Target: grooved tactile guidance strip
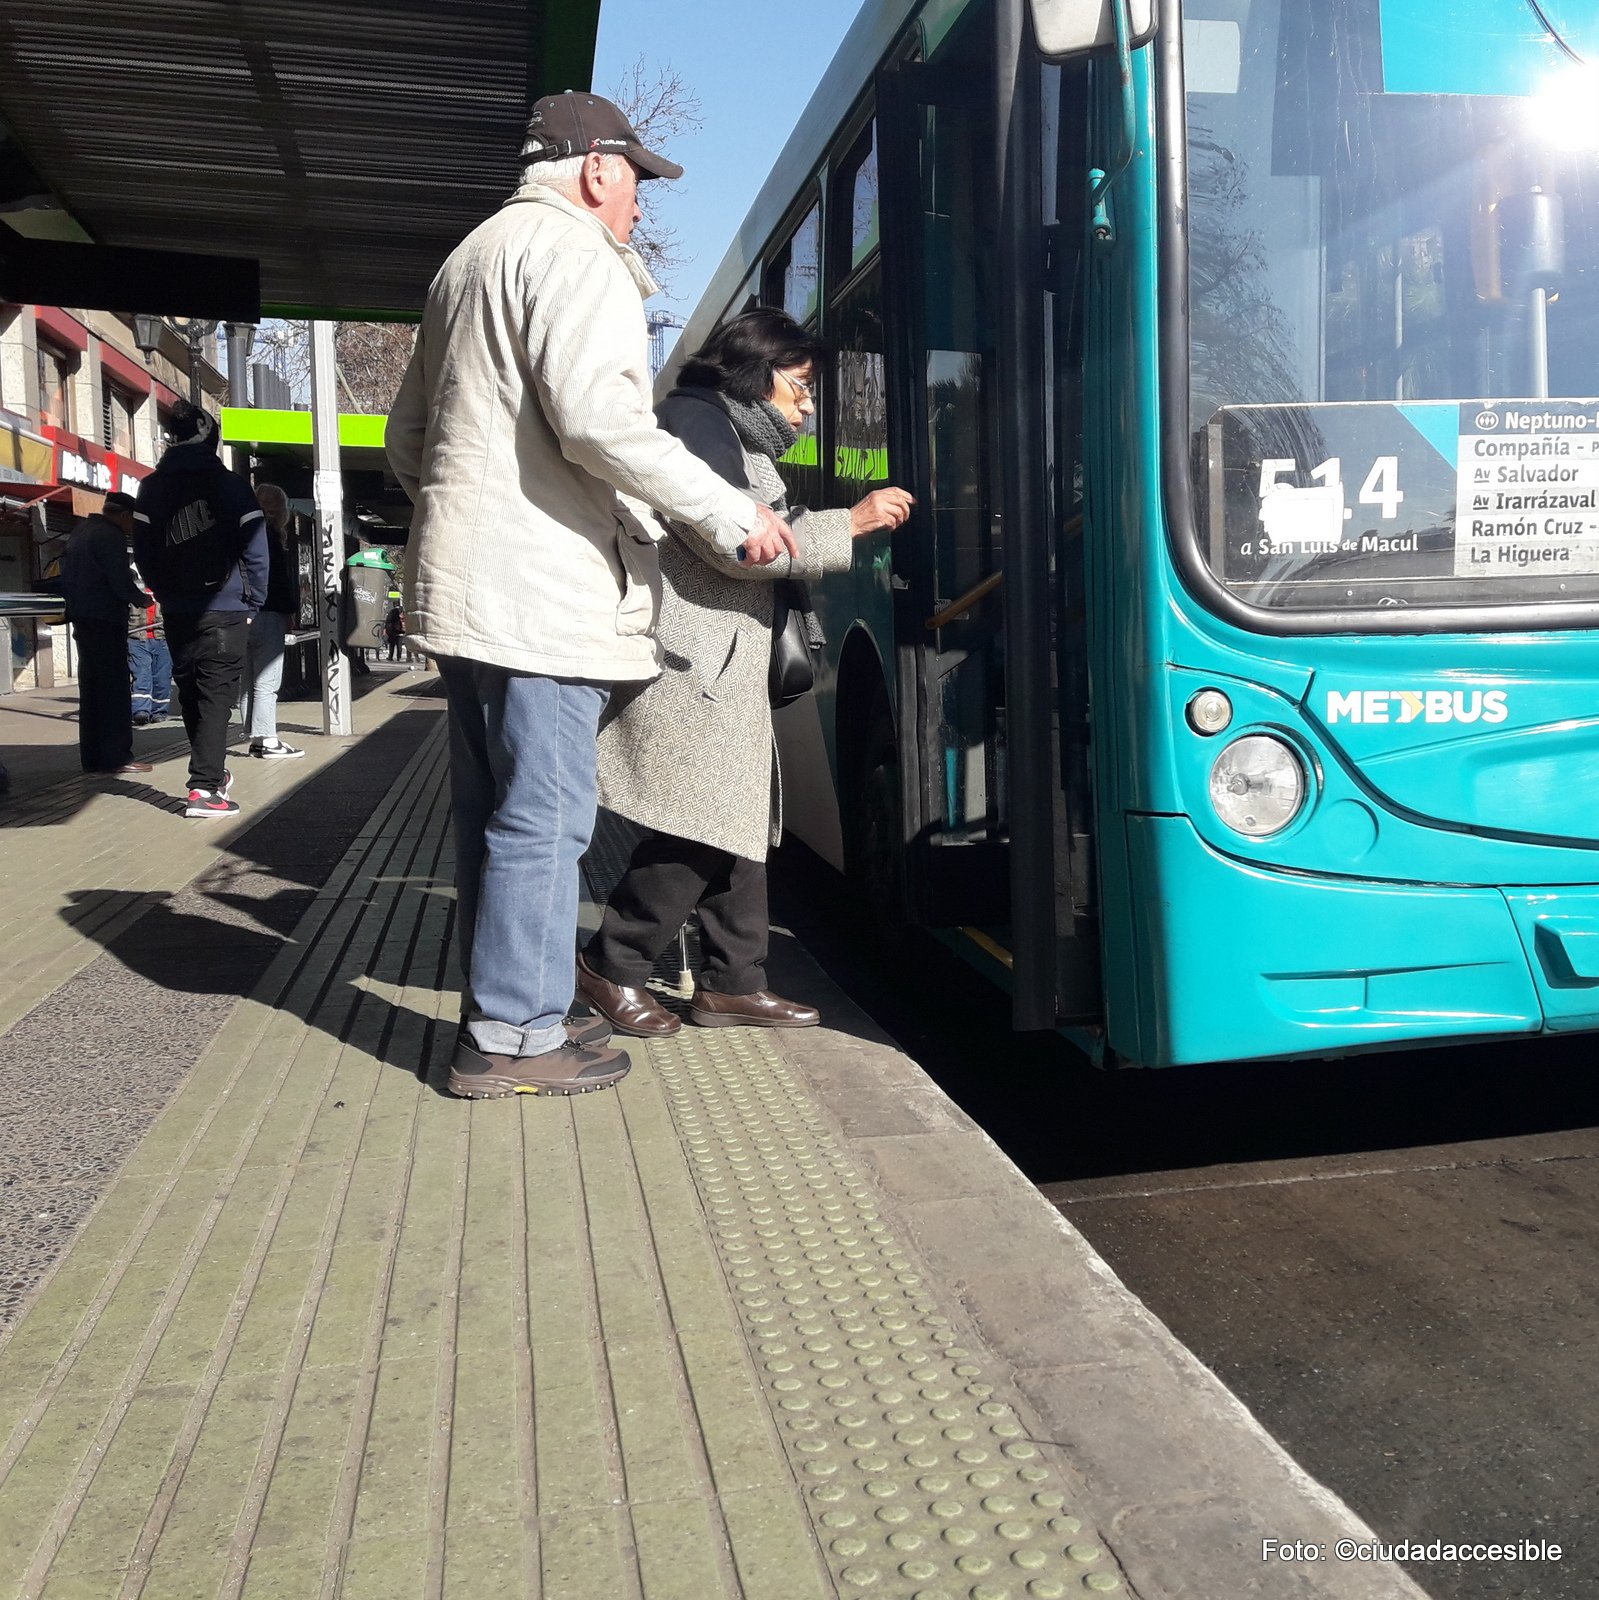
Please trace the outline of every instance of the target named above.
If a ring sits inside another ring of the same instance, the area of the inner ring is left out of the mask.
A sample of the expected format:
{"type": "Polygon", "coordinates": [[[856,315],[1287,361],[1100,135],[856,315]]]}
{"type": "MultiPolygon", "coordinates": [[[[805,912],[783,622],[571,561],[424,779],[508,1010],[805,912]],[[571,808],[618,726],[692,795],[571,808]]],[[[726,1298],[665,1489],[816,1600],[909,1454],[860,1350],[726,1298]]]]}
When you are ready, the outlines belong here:
{"type": "Polygon", "coordinates": [[[942,1314],[914,1255],[881,1216],[873,1190],[831,1132],[819,1103],[767,1038],[753,1030],[686,1030],[650,1046],[783,1444],[841,1597],[912,1596],[916,1600],[1047,1600],[1124,1588],[1103,1544],[1068,1510],[1059,1477],[942,1314]]]}

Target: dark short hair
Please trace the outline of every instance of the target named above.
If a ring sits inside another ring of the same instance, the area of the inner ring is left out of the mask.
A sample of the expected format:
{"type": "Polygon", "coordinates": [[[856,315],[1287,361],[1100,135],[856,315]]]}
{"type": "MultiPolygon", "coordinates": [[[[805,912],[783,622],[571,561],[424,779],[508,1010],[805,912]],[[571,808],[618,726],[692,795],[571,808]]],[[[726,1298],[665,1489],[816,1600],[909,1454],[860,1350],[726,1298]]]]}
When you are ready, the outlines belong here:
{"type": "Polygon", "coordinates": [[[113,491],[105,495],[103,510],[112,514],[133,514],[137,508],[137,502],[134,497],[120,491],[113,491]]]}
{"type": "Polygon", "coordinates": [[[724,322],[686,362],[677,377],[679,386],[713,388],[747,404],[769,399],[777,370],[817,363],[824,351],[820,340],[780,309],[759,306],[724,322]]]}

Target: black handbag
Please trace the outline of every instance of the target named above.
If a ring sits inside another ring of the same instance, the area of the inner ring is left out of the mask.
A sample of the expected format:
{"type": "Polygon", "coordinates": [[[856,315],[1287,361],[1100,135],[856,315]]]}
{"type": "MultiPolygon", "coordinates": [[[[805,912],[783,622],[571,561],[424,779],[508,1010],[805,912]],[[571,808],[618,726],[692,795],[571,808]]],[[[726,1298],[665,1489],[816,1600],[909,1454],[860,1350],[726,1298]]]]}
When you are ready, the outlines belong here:
{"type": "Polygon", "coordinates": [[[815,682],[814,654],[825,642],[810,606],[808,591],[803,583],[792,579],[780,579],[773,584],[772,641],[768,680],[769,702],[773,709],[788,705],[813,689],[815,682]]]}

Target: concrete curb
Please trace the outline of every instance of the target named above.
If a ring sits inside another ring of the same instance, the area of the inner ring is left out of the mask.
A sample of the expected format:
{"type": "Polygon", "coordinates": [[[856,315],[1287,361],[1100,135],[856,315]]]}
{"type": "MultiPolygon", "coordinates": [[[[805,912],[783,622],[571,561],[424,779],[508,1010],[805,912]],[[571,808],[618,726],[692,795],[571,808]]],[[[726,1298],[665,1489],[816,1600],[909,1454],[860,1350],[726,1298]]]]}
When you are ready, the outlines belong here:
{"type": "Polygon", "coordinates": [[[779,1036],[784,1055],[803,1074],[883,1193],[994,1365],[1011,1372],[1019,1412],[1034,1422],[1036,1441],[1055,1446],[1082,1488],[1077,1503],[1106,1538],[1140,1600],[1427,1600],[1426,1594],[1397,1563],[1336,1559],[1337,1543],[1374,1544],[1378,1536],[1340,1498],[1305,1472],[1224,1384],[1159,1321],[990,1138],[848,998],[796,941],[773,929],[773,986],[820,1005],[828,1027],[779,1036]],[[1262,1558],[1267,1539],[1316,1548],[1320,1558],[1292,1561],[1262,1558]]]}

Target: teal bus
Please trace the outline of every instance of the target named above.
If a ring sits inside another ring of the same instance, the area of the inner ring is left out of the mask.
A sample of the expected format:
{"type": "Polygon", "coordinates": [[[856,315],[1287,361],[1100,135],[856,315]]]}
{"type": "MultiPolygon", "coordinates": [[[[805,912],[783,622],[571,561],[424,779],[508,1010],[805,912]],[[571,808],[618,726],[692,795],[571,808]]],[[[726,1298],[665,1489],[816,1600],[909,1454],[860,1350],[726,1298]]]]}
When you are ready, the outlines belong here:
{"type": "Polygon", "coordinates": [[[859,883],[876,914],[933,928],[1009,985],[1017,1029],[1060,1028],[1108,1065],[1331,1057],[1363,1050],[1599,1027],[1599,284],[1599,7],[1567,0],[869,0],[772,173],[678,347],[754,301],[777,304],[818,329],[829,351],[816,421],[784,462],[792,503],[843,506],[884,480],[912,489],[918,510],[902,530],[860,541],[854,571],[812,590],[827,642],[816,693],[777,714],[789,829],[859,883]]]}

